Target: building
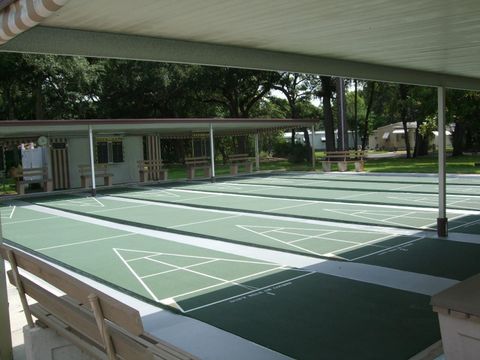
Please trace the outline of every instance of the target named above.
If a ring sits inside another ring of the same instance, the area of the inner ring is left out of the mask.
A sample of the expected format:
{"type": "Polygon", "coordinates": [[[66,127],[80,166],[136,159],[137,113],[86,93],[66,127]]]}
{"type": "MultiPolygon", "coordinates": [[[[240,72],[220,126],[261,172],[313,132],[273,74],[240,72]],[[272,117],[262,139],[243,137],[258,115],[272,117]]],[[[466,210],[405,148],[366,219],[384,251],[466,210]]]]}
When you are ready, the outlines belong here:
{"type": "MultiPolygon", "coordinates": [[[[369,149],[394,151],[401,150],[406,150],[405,143],[405,133],[402,122],[398,122],[377,128],[373,132],[369,137],[369,149]]],[[[411,150],[413,151],[415,144],[415,136],[417,124],[416,122],[407,122],[407,129],[411,150]]],[[[446,146],[451,147],[451,138],[452,132],[451,127],[447,126],[446,135],[446,146]]],[[[437,137],[439,132],[435,131],[431,133],[434,138],[434,145],[438,143],[437,137]]]]}

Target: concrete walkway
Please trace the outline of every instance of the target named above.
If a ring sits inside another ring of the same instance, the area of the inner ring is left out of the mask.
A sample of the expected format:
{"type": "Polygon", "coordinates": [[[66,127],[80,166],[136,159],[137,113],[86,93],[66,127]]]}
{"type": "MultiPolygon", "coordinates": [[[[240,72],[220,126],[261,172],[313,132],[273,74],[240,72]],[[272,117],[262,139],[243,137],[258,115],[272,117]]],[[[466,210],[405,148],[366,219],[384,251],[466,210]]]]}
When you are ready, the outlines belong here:
{"type": "Polygon", "coordinates": [[[12,336],[12,340],[13,352],[14,360],[24,360],[26,359],[24,347],[23,327],[27,324],[18,293],[15,287],[13,287],[7,280],[7,289],[9,304],[9,310],[11,326],[12,336]]]}

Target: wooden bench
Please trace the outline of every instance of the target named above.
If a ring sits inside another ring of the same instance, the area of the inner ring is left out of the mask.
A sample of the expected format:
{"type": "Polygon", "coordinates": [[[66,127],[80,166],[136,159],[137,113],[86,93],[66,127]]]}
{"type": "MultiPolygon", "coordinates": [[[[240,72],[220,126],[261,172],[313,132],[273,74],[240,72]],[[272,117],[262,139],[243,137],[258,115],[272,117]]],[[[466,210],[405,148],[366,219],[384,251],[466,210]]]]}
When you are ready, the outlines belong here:
{"type": "Polygon", "coordinates": [[[16,188],[16,192],[20,195],[25,194],[25,190],[28,185],[33,184],[41,184],[43,191],[49,192],[53,190],[53,184],[52,180],[48,176],[48,167],[40,167],[38,168],[27,168],[18,170],[15,176],[16,188]]]}
{"type": "Polygon", "coordinates": [[[185,158],[185,164],[187,167],[187,175],[188,179],[194,179],[195,177],[195,173],[197,169],[203,169],[204,171],[204,176],[209,178],[210,177],[212,172],[211,163],[210,157],[204,156],[200,156],[202,157],[189,157],[185,158]]]}
{"type": "MultiPolygon", "coordinates": [[[[112,180],[113,174],[108,173],[108,164],[95,164],[95,178],[103,178],[105,186],[112,186],[112,180]]],[[[85,188],[89,188],[91,185],[92,176],[91,175],[91,169],[90,165],[79,165],[79,169],[81,182],[81,187],[85,188]]]]}
{"type": "Polygon", "coordinates": [[[364,164],[365,152],[361,150],[350,150],[346,151],[336,151],[326,152],[324,159],[322,159],[322,167],[323,171],[327,172],[331,171],[331,163],[337,163],[338,169],[340,171],[348,171],[348,164],[352,163],[355,164],[355,172],[364,171],[364,164]]]}
{"type": "Polygon", "coordinates": [[[71,342],[82,350],[95,358],[112,360],[117,359],[154,360],[152,359],[181,360],[195,359],[195,357],[145,332],[139,312],[135,309],[102,292],[40,259],[3,243],[0,247],[0,253],[2,257],[10,262],[11,268],[7,273],[10,282],[17,287],[29,327],[41,326],[50,328],[71,342]],[[38,302],[29,306],[25,294],[38,302]],[[57,289],[66,295],[60,296],[54,293],[57,289]],[[38,278],[46,282],[47,286],[39,284],[38,278]],[[31,315],[38,319],[35,324],[31,315]]]}
{"type": "Polygon", "coordinates": [[[230,155],[229,159],[230,165],[230,175],[234,175],[238,174],[239,166],[244,166],[245,170],[245,172],[252,172],[253,170],[253,163],[249,157],[248,158],[248,154],[233,154],[235,155],[230,155]]]}
{"type": "Polygon", "coordinates": [[[139,174],[140,182],[150,181],[163,180],[168,180],[168,170],[163,168],[162,167],[162,160],[139,160],[138,163],[139,174]]]}

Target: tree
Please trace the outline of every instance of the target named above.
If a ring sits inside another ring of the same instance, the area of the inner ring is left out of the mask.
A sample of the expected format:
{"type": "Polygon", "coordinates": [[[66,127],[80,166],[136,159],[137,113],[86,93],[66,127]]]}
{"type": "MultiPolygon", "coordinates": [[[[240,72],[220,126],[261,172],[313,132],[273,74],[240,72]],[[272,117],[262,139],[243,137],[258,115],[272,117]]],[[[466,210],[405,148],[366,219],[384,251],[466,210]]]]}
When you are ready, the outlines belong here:
{"type": "MultiPolygon", "coordinates": [[[[275,89],[282,92],[286,99],[289,106],[290,117],[293,119],[301,118],[301,104],[309,103],[312,96],[312,80],[311,76],[294,73],[283,72],[277,83],[273,85],[273,89],[275,89]]],[[[307,128],[303,129],[305,145],[311,149],[310,139],[307,128]]],[[[294,142],[295,131],[292,128],[292,145],[294,142]]],[[[308,160],[311,161],[311,150],[307,156],[308,160]]],[[[304,104],[302,108],[306,108],[304,104]]]]}
{"type": "Polygon", "coordinates": [[[324,124],[326,144],[326,151],[335,151],[335,134],[334,117],[332,107],[332,101],[333,95],[335,91],[335,81],[333,77],[321,76],[315,80],[316,89],[314,93],[317,97],[322,99],[322,103],[324,124]]]}

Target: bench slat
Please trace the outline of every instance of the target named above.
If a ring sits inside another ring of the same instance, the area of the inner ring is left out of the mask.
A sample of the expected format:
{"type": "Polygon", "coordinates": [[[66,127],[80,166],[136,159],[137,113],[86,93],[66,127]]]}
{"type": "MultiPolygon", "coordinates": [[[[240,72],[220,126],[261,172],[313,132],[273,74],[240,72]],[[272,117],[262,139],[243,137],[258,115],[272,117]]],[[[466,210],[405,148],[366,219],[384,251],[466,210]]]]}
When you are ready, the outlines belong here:
{"type": "MultiPolygon", "coordinates": [[[[17,266],[41,278],[55,287],[64,292],[70,297],[83,304],[88,304],[88,295],[94,293],[98,295],[105,318],[113,322],[126,329],[134,335],[139,335],[144,332],[143,325],[138,310],[134,309],[99,291],[71,276],[44,262],[39,259],[25,253],[17,251],[4,243],[3,247],[13,251],[17,262],[17,266]]],[[[5,249],[0,248],[4,259],[8,259],[5,249]]]]}
{"type": "MultiPolygon", "coordinates": [[[[83,309],[79,306],[72,303],[65,297],[56,297],[51,293],[24,276],[21,276],[21,280],[24,285],[27,294],[37,301],[48,312],[58,318],[79,332],[99,347],[103,348],[103,341],[95,322],[93,315],[89,310],[83,309]]],[[[116,353],[127,359],[141,359],[148,360],[152,359],[151,353],[143,346],[118,331],[110,327],[110,333],[115,349],[116,353]]],[[[11,270],[8,274],[11,282],[11,270]]]]}
{"type": "MultiPolygon", "coordinates": [[[[39,304],[29,306],[35,316],[54,329],[78,346],[100,359],[107,359],[103,340],[98,328],[96,319],[88,301],[88,295],[95,296],[99,299],[108,334],[112,341],[116,356],[120,359],[151,360],[155,359],[172,360],[191,360],[196,358],[188,353],[143,331],[143,327],[138,311],[92,287],[72,276],[40,259],[6,244],[1,244],[0,249],[0,255],[6,260],[8,252],[12,253],[19,268],[45,281],[67,294],[59,297],[55,295],[47,288],[20,272],[19,279],[24,289],[26,294],[37,300],[39,304]]],[[[14,283],[13,270],[7,272],[10,282],[14,283]]]]}

